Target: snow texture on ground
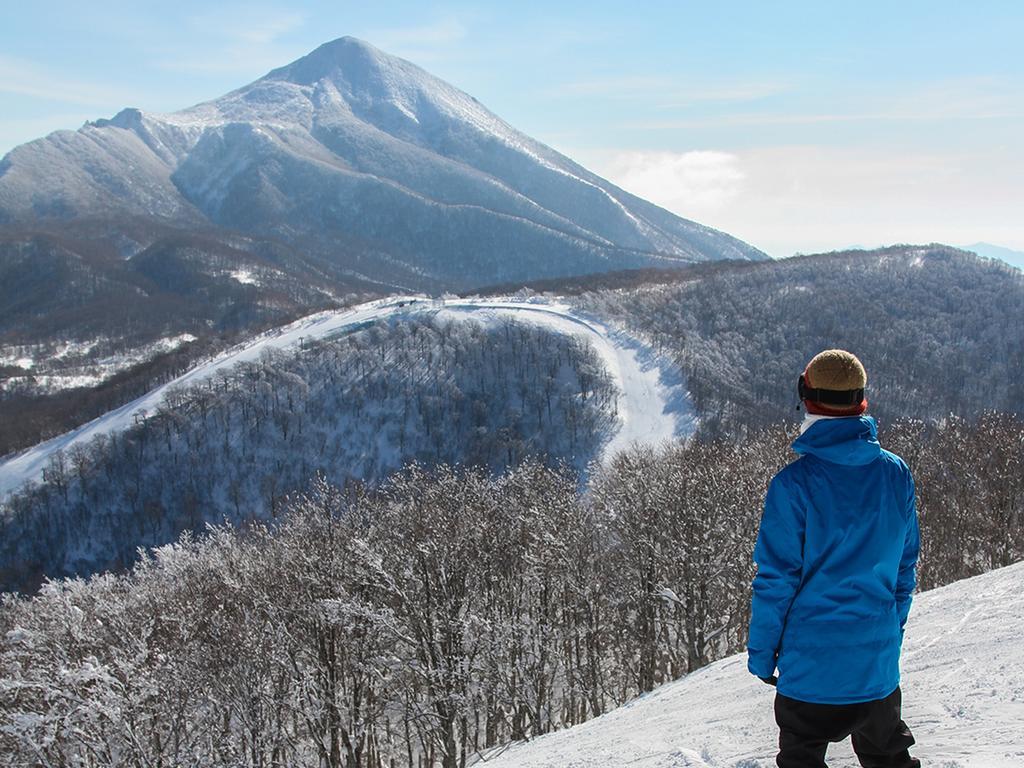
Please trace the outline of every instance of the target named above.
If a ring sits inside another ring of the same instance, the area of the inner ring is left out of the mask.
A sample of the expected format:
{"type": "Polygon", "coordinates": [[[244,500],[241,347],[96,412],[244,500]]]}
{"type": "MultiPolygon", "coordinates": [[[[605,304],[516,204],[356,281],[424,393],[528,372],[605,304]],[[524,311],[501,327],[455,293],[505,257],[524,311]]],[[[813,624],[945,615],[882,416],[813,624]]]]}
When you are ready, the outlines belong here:
{"type": "Polygon", "coordinates": [[[10,376],[0,381],[0,392],[13,391],[32,394],[51,393],[79,387],[95,387],[122,371],[151,360],[158,355],[168,353],[197,338],[189,332],[157,339],[142,346],[101,357],[94,356],[92,350],[109,339],[97,338],[87,341],[70,341],[57,344],[55,349],[46,350],[46,345],[18,346],[13,349],[34,349],[39,359],[28,356],[17,357],[14,353],[6,353],[0,347],[0,366],[13,364],[28,371],[25,375],[10,376]]]}
{"type": "Polygon", "coordinates": [[[502,298],[472,299],[431,299],[420,296],[391,296],[343,310],[318,313],[263,334],[196,367],[176,379],[72,431],[29,448],[0,463],[0,500],[29,482],[37,482],[54,452],[87,443],[98,434],[121,431],[158,408],[169,388],[198,383],[239,362],[256,360],[267,348],[291,349],[308,340],[329,338],[358,329],[378,319],[397,314],[440,312],[453,317],[470,317],[493,323],[504,317],[536,323],[561,333],[570,333],[591,341],[621,392],[618,403],[619,429],[602,448],[604,458],[636,441],[653,444],[692,432],[697,423],[680,373],[643,344],[621,330],[610,328],[594,317],[578,311],[557,300],[502,298]]]}
{"type": "MultiPolygon", "coordinates": [[[[911,752],[926,766],[937,768],[1019,768],[1024,765],[1024,658],[1020,652],[1024,624],[1024,562],[915,596],[905,639],[902,662],[903,714],[918,742],[911,752]]],[[[579,726],[513,746],[477,764],[497,768],[680,768],[684,767],[765,768],[775,765],[777,732],[772,715],[773,690],[746,672],[744,653],[723,660],[579,726]]],[[[848,741],[830,746],[827,760],[830,768],[853,768],[859,765],[848,741]]]]}

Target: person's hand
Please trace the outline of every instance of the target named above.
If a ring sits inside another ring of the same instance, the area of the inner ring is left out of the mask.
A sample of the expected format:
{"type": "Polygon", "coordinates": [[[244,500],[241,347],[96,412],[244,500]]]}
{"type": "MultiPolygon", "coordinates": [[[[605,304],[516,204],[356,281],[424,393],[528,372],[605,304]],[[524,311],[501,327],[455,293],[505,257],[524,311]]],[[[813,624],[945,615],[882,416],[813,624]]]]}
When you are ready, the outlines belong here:
{"type": "Polygon", "coordinates": [[[771,686],[775,687],[777,684],[777,677],[774,675],[767,677],[758,677],[761,681],[771,686]]]}

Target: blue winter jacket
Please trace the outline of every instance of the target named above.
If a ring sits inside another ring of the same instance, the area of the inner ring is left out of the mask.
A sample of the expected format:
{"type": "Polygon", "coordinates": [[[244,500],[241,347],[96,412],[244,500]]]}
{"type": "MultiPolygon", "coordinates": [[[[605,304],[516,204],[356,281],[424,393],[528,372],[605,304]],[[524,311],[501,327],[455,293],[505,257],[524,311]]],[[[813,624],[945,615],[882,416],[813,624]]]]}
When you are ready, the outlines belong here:
{"type": "Polygon", "coordinates": [[[880,447],[874,418],[862,416],[817,420],[792,445],[800,457],[778,473],[770,483],[754,553],[758,571],[753,583],[752,611],[748,647],[748,670],[760,677],[770,677],[778,669],[778,691],[789,698],[815,703],[844,704],[884,698],[899,684],[899,655],[914,586],[919,537],[913,478],[904,460],[880,447]]]}

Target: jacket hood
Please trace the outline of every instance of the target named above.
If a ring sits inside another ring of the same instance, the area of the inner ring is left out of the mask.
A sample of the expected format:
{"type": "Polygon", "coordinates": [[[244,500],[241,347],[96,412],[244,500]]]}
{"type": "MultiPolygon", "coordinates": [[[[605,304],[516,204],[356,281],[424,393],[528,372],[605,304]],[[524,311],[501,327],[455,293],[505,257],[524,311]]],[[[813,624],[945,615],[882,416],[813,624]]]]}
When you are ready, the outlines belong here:
{"type": "Polygon", "coordinates": [[[802,435],[793,442],[792,447],[797,454],[810,454],[830,462],[846,465],[864,465],[870,463],[879,457],[881,450],[877,437],[877,425],[873,417],[863,415],[858,417],[850,417],[823,419],[812,423],[802,435]]]}

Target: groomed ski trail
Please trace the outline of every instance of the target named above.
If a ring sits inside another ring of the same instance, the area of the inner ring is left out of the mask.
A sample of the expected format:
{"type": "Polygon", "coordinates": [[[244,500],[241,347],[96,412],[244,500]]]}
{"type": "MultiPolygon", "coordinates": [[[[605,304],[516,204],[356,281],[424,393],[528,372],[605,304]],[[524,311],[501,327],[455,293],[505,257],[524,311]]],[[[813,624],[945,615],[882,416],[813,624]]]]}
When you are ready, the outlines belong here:
{"type": "Polygon", "coordinates": [[[265,348],[290,349],[312,339],[326,339],[356,330],[387,316],[432,312],[455,319],[473,318],[485,323],[507,318],[539,324],[552,330],[587,339],[597,351],[620,392],[617,405],[619,428],[602,447],[601,458],[606,458],[634,442],[654,444],[693,432],[696,421],[681,373],[632,336],[609,327],[593,316],[577,311],[562,301],[547,299],[520,300],[512,297],[477,299],[438,299],[412,295],[390,296],[345,309],[318,313],[266,332],[223,353],[150,392],[71,431],[18,453],[0,463],[0,501],[27,483],[38,482],[54,453],[88,442],[98,435],[121,431],[155,411],[170,388],[196,384],[240,362],[257,360],[265,348]]]}

